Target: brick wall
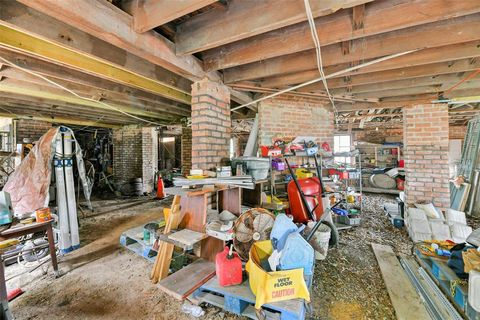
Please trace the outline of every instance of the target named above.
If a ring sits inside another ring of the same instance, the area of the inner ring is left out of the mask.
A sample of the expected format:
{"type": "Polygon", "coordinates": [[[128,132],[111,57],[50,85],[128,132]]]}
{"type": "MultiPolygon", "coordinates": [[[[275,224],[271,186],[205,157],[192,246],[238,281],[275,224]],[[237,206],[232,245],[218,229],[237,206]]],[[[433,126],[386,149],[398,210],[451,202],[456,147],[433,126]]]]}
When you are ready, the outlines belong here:
{"type": "Polygon", "coordinates": [[[153,191],[154,185],[154,177],[155,173],[158,169],[158,133],[156,128],[148,127],[143,127],[142,130],[142,169],[143,187],[143,191],[149,193],[153,191]]]}
{"type": "Polygon", "coordinates": [[[405,192],[407,204],[411,204],[419,202],[433,202],[434,205],[442,209],[447,209],[450,205],[448,154],[449,125],[448,120],[448,110],[447,105],[438,105],[427,104],[423,105],[409,106],[404,108],[404,152],[406,176],[405,192]]]}
{"type": "Polygon", "coordinates": [[[52,127],[51,123],[43,121],[23,119],[19,119],[16,123],[16,143],[23,143],[23,139],[26,138],[31,139],[31,142],[36,141],[52,127]]]}
{"type": "Polygon", "coordinates": [[[181,144],[181,153],[182,173],[184,174],[188,174],[190,169],[192,168],[192,131],[191,127],[183,127],[182,129],[181,144]]]}
{"type": "Polygon", "coordinates": [[[127,183],[132,178],[143,178],[143,192],[151,192],[153,188],[153,178],[158,165],[158,136],[155,128],[147,127],[140,127],[135,125],[132,125],[113,130],[113,171],[115,182],[119,184],[127,183]]]}
{"type": "MultiPolygon", "coordinates": [[[[380,127],[378,131],[373,128],[355,131],[352,132],[352,141],[359,141],[380,144],[387,142],[403,142],[403,127],[397,128],[382,128],[380,127]]],[[[340,131],[339,134],[343,134],[340,131]]]]}
{"type": "Polygon", "coordinates": [[[224,85],[206,80],[201,80],[192,85],[192,167],[202,169],[210,169],[219,165],[225,159],[229,159],[229,149],[231,133],[230,102],[230,94],[228,88],[224,85]]]}
{"type": "Polygon", "coordinates": [[[299,136],[312,136],[317,138],[317,142],[322,143],[326,141],[333,147],[334,122],[333,113],[329,111],[328,103],[320,103],[314,100],[303,98],[280,96],[260,102],[258,107],[259,123],[259,145],[272,145],[272,138],[278,137],[299,136]]]}

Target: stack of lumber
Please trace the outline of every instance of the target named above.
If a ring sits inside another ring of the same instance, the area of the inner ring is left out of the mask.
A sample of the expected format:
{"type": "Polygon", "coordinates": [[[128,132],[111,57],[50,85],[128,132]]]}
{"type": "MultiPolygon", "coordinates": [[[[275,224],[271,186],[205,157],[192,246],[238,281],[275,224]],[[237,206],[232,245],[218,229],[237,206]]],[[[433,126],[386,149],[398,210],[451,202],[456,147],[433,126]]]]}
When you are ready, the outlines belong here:
{"type": "Polygon", "coordinates": [[[212,178],[196,179],[178,178],[174,178],[173,182],[175,186],[184,186],[207,185],[226,185],[239,187],[249,189],[254,189],[255,185],[252,176],[246,175],[242,176],[222,177],[212,178]]]}

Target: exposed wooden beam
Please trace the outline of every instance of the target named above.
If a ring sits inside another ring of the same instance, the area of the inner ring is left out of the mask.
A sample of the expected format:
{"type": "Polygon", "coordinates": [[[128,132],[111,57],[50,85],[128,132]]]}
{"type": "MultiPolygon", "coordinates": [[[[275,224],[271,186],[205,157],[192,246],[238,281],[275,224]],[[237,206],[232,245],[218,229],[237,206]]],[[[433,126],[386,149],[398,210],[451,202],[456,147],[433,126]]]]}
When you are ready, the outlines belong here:
{"type": "Polygon", "coordinates": [[[28,7],[16,1],[3,1],[0,13],[0,19],[3,23],[41,38],[82,53],[111,64],[135,74],[163,83],[178,89],[183,92],[190,93],[191,81],[184,78],[172,72],[162,68],[144,59],[138,57],[121,48],[115,46],[80,30],[66,23],[61,22],[49,16],[28,7]]]}
{"type": "Polygon", "coordinates": [[[87,0],[77,1],[68,1],[46,0],[39,1],[35,0],[18,0],[22,3],[43,13],[79,29],[147,60],[155,64],[173,72],[181,75],[191,80],[197,80],[207,76],[198,60],[192,56],[177,57],[174,50],[174,44],[152,31],[139,34],[132,29],[133,21],[133,17],[106,1],[87,0]]]}
{"type": "MultiPolygon", "coordinates": [[[[189,19],[178,26],[175,42],[178,54],[189,54],[202,51],[263,33],[307,20],[303,1],[279,0],[247,1],[236,0],[231,0],[225,10],[217,9],[189,19]]],[[[349,8],[372,0],[324,0],[310,2],[311,7],[314,17],[327,15],[344,8],[349,8]]]]}
{"type": "Polygon", "coordinates": [[[77,120],[85,120],[98,121],[106,123],[119,124],[135,124],[140,121],[124,116],[117,116],[106,114],[101,115],[94,111],[85,112],[85,106],[83,110],[79,109],[79,106],[69,106],[67,107],[59,105],[37,105],[33,106],[27,102],[17,101],[8,101],[5,97],[1,97],[7,101],[0,103],[0,110],[7,111],[12,114],[19,115],[19,114],[31,116],[52,117],[58,117],[69,118],[77,120]],[[73,112],[77,113],[75,117],[72,117],[73,112]]]}
{"type": "MultiPolygon", "coordinates": [[[[6,84],[2,81],[0,84],[0,92],[16,94],[47,99],[53,101],[58,101],[97,108],[100,110],[114,111],[112,109],[102,104],[87,100],[81,99],[72,95],[65,95],[63,91],[49,89],[32,85],[20,87],[19,86],[6,84]]],[[[113,104],[109,103],[116,109],[138,116],[142,116],[150,118],[161,118],[160,113],[146,111],[135,108],[113,104]]]]}
{"type": "MultiPolygon", "coordinates": [[[[361,61],[405,51],[436,47],[476,40],[480,39],[480,14],[476,14],[424,25],[417,27],[404,29],[361,39],[354,40],[353,49],[346,55],[342,54],[341,44],[334,44],[322,48],[322,58],[324,66],[331,66],[336,64],[349,63],[353,61],[361,61]]],[[[248,80],[301,71],[310,70],[316,65],[316,57],[315,50],[311,50],[300,53],[275,58],[264,61],[227,69],[224,72],[225,83],[248,80]]]]}
{"type": "Polygon", "coordinates": [[[435,76],[421,77],[415,78],[381,82],[369,84],[359,85],[343,88],[338,88],[330,90],[330,93],[334,95],[356,95],[360,93],[364,93],[398,89],[405,89],[414,87],[436,85],[450,85],[460,81],[463,77],[463,73],[450,73],[452,74],[447,74],[435,76]]]}
{"type": "MultiPolygon", "coordinates": [[[[362,74],[345,77],[329,79],[328,84],[329,89],[349,87],[353,87],[361,85],[371,84],[384,82],[430,76],[435,76],[439,75],[457,73],[475,70],[480,68],[480,59],[476,57],[445,62],[434,63],[412,67],[408,67],[362,74]]],[[[323,84],[315,84],[298,90],[309,92],[313,91],[324,90],[323,84]]]]}
{"type": "MultiPolygon", "coordinates": [[[[104,90],[125,95],[131,100],[136,101],[138,100],[156,103],[165,106],[170,106],[173,108],[184,108],[188,109],[188,105],[184,105],[170,100],[165,99],[155,94],[108,80],[90,75],[70,68],[53,63],[48,62],[23,54],[6,50],[0,48],[0,56],[4,57],[25,69],[42,75],[63,85],[70,83],[81,85],[99,90],[104,90]]],[[[18,78],[18,73],[24,71],[18,71],[11,67],[7,66],[2,70],[0,70],[0,74],[9,77],[18,78]]]]}
{"type": "Polygon", "coordinates": [[[137,5],[133,12],[134,20],[134,29],[138,32],[145,32],[167,23],[211,4],[218,0],[179,0],[175,1],[169,0],[138,0],[137,5]]]}
{"type": "MultiPolygon", "coordinates": [[[[160,102],[153,102],[141,100],[135,97],[116,92],[112,92],[89,86],[79,85],[75,83],[53,78],[53,81],[58,84],[84,97],[92,98],[93,97],[97,97],[103,100],[113,101],[121,104],[157,112],[164,112],[168,114],[186,116],[190,116],[190,110],[184,107],[178,107],[174,105],[170,105],[160,102]]],[[[0,72],[0,75],[8,79],[18,80],[16,81],[8,81],[14,85],[23,86],[22,83],[30,83],[56,90],[60,88],[42,79],[18,70],[11,68],[9,68],[0,72]]],[[[67,94],[66,90],[64,93],[67,94]]]]}
{"type": "Polygon", "coordinates": [[[191,96],[187,94],[150,79],[139,76],[112,65],[75,51],[60,46],[50,42],[33,36],[22,31],[17,30],[5,25],[0,25],[0,46],[10,48],[67,65],[80,70],[86,70],[94,74],[109,75],[117,81],[121,81],[126,84],[130,84],[176,101],[189,104],[191,100],[191,96]]]}
{"type": "MultiPolygon", "coordinates": [[[[352,16],[348,11],[343,10],[331,15],[315,19],[316,27],[320,42],[324,46],[354,39],[363,38],[374,35],[451,18],[475,13],[480,11],[480,6],[474,1],[440,0],[418,1],[400,0],[392,1],[378,1],[354,7],[352,16]],[[362,24],[362,29],[355,29],[355,24],[362,24]],[[362,8],[365,8],[362,21],[362,8]]],[[[207,70],[218,70],[299,52],[315,48],[312,40],[308,21],[278,30],[266,33],[204,52],[202,56],[207,70]]]]}
{"type": "Polygon", "coordinates": [[[10,113],[0,112],[0,116],[3,117],[17,119],[23,119],[43,121],[54,123],[69,124],[85,126],[89,126],[109,128],[118,128],[122,127],[118,125],[92,121],[80,120],[76,120],[69,118],[63,118],[57,117],[51,118],[47,117],[29,116],[25,116],[21,115],[17,116],[13,116],[10,113]]]}
{"type": "MultiPolygon", "coordinates": [[[[444,83],[444,84],[420,86],[416,87],[406,88],[402,88],[379,91],[355,94],[355,97],[360,98],[378,98],[383,101],[388,100],[388,102],[390,98],[397,98],[403,96],[408,100],[409,96],[426,94],[425,95],[430,97],[430,100],[435,100],[439,93],[441,93],[454,84],[455,83],[444,83]]],[[[458,91],[469,90],[476,91],[477,95],[480,90],[480,81],[469,81],[471,82],[466,82],[461,86],[459,90],[452,91],[449,95],[455,98],[458,91]]]]}
{"type": "MultiPolygon", "coordinates": [[[[110,63],[136,74],[142,75],[148,79],[158,81],[166,81],[186,93],[190,93],[191,83],[185,81],[184,77],[191,81],[195,81],[207,77],[215,81],[220,81],[220,74],[212,72],[205,73],[201,64],[198,59],[192,56],[176,58],[173,48],[173,44],[153,31],[138,35],[131,27],[133,17],[105,1],[87,0],[74,2],[72,7],[70,1],[62,1],[48,0],[44,1],[28,0],[21,0],[22,3],[35,9],[35,11],[15,1],[4,1],[0,13],[1,20],[9,26],[16,26],[24,31],[28,30],[33,33],[56,44],[60,44],[77,52],[81,52],[110,63]],[[174,66],[168,69],[171,62],[174,66]],[[35,25],[35,29],[30,28],[35,25]]],[[[232,99],[240,103],[246,103],[252,100],[246,95],[231,89],[232,99]]]]}

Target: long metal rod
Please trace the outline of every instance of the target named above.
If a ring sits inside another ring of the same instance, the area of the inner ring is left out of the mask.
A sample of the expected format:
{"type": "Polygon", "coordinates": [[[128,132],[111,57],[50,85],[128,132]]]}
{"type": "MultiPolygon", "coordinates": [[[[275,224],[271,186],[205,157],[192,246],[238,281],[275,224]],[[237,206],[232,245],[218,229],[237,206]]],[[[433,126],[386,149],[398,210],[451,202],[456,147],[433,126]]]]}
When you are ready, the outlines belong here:
{"type": "Polygon", "coordinates": [[[324,77],[320,77],[286,89],[277,92],[260,98],[252,101],[248,103],[242,105],[231,109],[233,111],[252,105],[264,100],[295,90],[312,84],[344,74],[368,66],[388,60],[418,51],[419,50],[411,50],[400,53],[394,54],[377,59],[352,67],[330,74],[324,77]]]}

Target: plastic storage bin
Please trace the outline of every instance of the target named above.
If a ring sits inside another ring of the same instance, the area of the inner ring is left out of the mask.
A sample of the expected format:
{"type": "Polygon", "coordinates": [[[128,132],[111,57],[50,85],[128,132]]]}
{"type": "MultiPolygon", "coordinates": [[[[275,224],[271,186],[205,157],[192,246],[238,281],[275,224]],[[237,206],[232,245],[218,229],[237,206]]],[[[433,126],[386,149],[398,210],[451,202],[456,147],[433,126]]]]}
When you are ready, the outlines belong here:
{"type": "Polygon", "coordinates": [[[240,157],[232,160],[232,166],[235,170],[238,164],[242,164],[244,168],[244,172],[250,175],[256,180],[263,180],[267,178],[270,167],[270,161],[268,158],[252,157],[240,157]]]}

